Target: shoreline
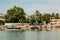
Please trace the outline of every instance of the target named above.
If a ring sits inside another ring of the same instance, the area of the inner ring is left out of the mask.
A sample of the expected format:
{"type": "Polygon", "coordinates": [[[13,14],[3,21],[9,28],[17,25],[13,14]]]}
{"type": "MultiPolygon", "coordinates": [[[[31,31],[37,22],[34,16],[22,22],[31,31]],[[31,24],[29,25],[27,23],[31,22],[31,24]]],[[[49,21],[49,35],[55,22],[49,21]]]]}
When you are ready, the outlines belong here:
{"type": "Polygon", "coordinates": [[[0,25],[0,31],[9,31],[10,30],[15,31],[13,30],[18,31],[53,31],[51,30],[56,31],[60,31],[60,28],[59,27],[55,28],[57,27],[52,28],[47,26],[48,27],[43,26],[45,27],[35,26],[29,26],[31,25],[27,26],[29,25],[25,26],[27,25],[23,26],[14,26],[16,27],[10,26],[0,25]]]}

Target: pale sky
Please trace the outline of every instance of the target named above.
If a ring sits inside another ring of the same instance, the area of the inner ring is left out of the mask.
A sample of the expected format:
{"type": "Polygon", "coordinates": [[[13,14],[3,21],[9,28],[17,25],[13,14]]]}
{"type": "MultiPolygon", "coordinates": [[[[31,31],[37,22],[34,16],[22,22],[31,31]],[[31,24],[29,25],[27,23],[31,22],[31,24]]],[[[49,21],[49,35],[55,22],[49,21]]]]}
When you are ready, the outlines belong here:
{"type": "Polygon", "coordinates": [[[23,8],[26,14],[32,15],[30,14],[32,14],[37,10],[38,10],[42,13],[50,13],[55,12],[56,13],[60,13],[60,0],[0,0],[0,13],[6,14],[4,13],[8,12],[6,11],[11,8],[15,5],[23,8]]]}

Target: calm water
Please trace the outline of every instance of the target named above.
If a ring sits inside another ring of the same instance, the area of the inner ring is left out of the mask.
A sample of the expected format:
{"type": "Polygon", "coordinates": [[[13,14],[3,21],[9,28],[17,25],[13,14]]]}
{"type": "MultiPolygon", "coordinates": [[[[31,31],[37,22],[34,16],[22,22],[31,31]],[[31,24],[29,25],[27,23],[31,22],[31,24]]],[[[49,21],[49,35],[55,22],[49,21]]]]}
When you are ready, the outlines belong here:
{"type": "Polygon", "coordinates": [[[60,40],[60,31],[30,31],[18,32],[10,32],[4,31],[0,31],[0,40],[60,40]]]}

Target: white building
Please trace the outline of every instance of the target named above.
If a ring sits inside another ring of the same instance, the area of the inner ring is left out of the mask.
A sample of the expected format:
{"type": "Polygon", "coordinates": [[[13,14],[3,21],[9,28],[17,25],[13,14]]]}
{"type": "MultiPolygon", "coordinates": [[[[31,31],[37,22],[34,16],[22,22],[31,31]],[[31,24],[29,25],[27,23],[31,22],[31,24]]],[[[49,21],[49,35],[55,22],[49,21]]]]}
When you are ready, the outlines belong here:
{"type": "Polygon", "coordinates": [[[0,20],[4,20],[4,14],[0,13],[0,20]]]}

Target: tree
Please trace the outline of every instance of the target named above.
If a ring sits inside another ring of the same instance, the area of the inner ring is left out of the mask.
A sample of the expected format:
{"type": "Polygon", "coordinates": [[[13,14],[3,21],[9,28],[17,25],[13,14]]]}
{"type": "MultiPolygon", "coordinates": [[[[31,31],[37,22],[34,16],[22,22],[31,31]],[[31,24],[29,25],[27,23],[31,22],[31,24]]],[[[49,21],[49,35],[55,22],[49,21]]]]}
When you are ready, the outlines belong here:
{"type": "Polygon", "coordinates": [[[58,19],[60,18],[58,13],[56,13],[55,18],[58,19]]]}
{"type": "Polygon", "coordinates": [[[0,25],[6,23],[2,20],[0,20],[0,25]]]}
{"type": "Polygon", "coordinates": [[[34,16],[37,24],[40,23],[42,23],[42,14],[39,14],[41,13],[37,10],[36,9],[34,16]]]}
{"type": "Polygon", "coordinates": [[[52,13],[51,17],[55,17],[55,13],[52,13]]]}
{"type": "Polygon", "coordinates": [[[35,21],[34,15],[30,16],[31,20],[30,18],[30,22],[31,24],[35,23],[36,19],[35,21]]]}
{"type": "Polygon", "coordinates": [[[8,22],[16,23],[19,22],[25,22],[26,18],[25,19],[25,14],[24,10],[20,7],[18,7],[14,6],[14,7],[8,10],[7,9],[7,14],[5,16],[5,21],[8,22]]]}
{"type": "Polygon", "coordinates": [[[50,19],[51,15],[49,14],[45,14],[41,17],[43,17],[43,21],[47,21],[45,22],[48,23],[50,22],[50,19]]]}

